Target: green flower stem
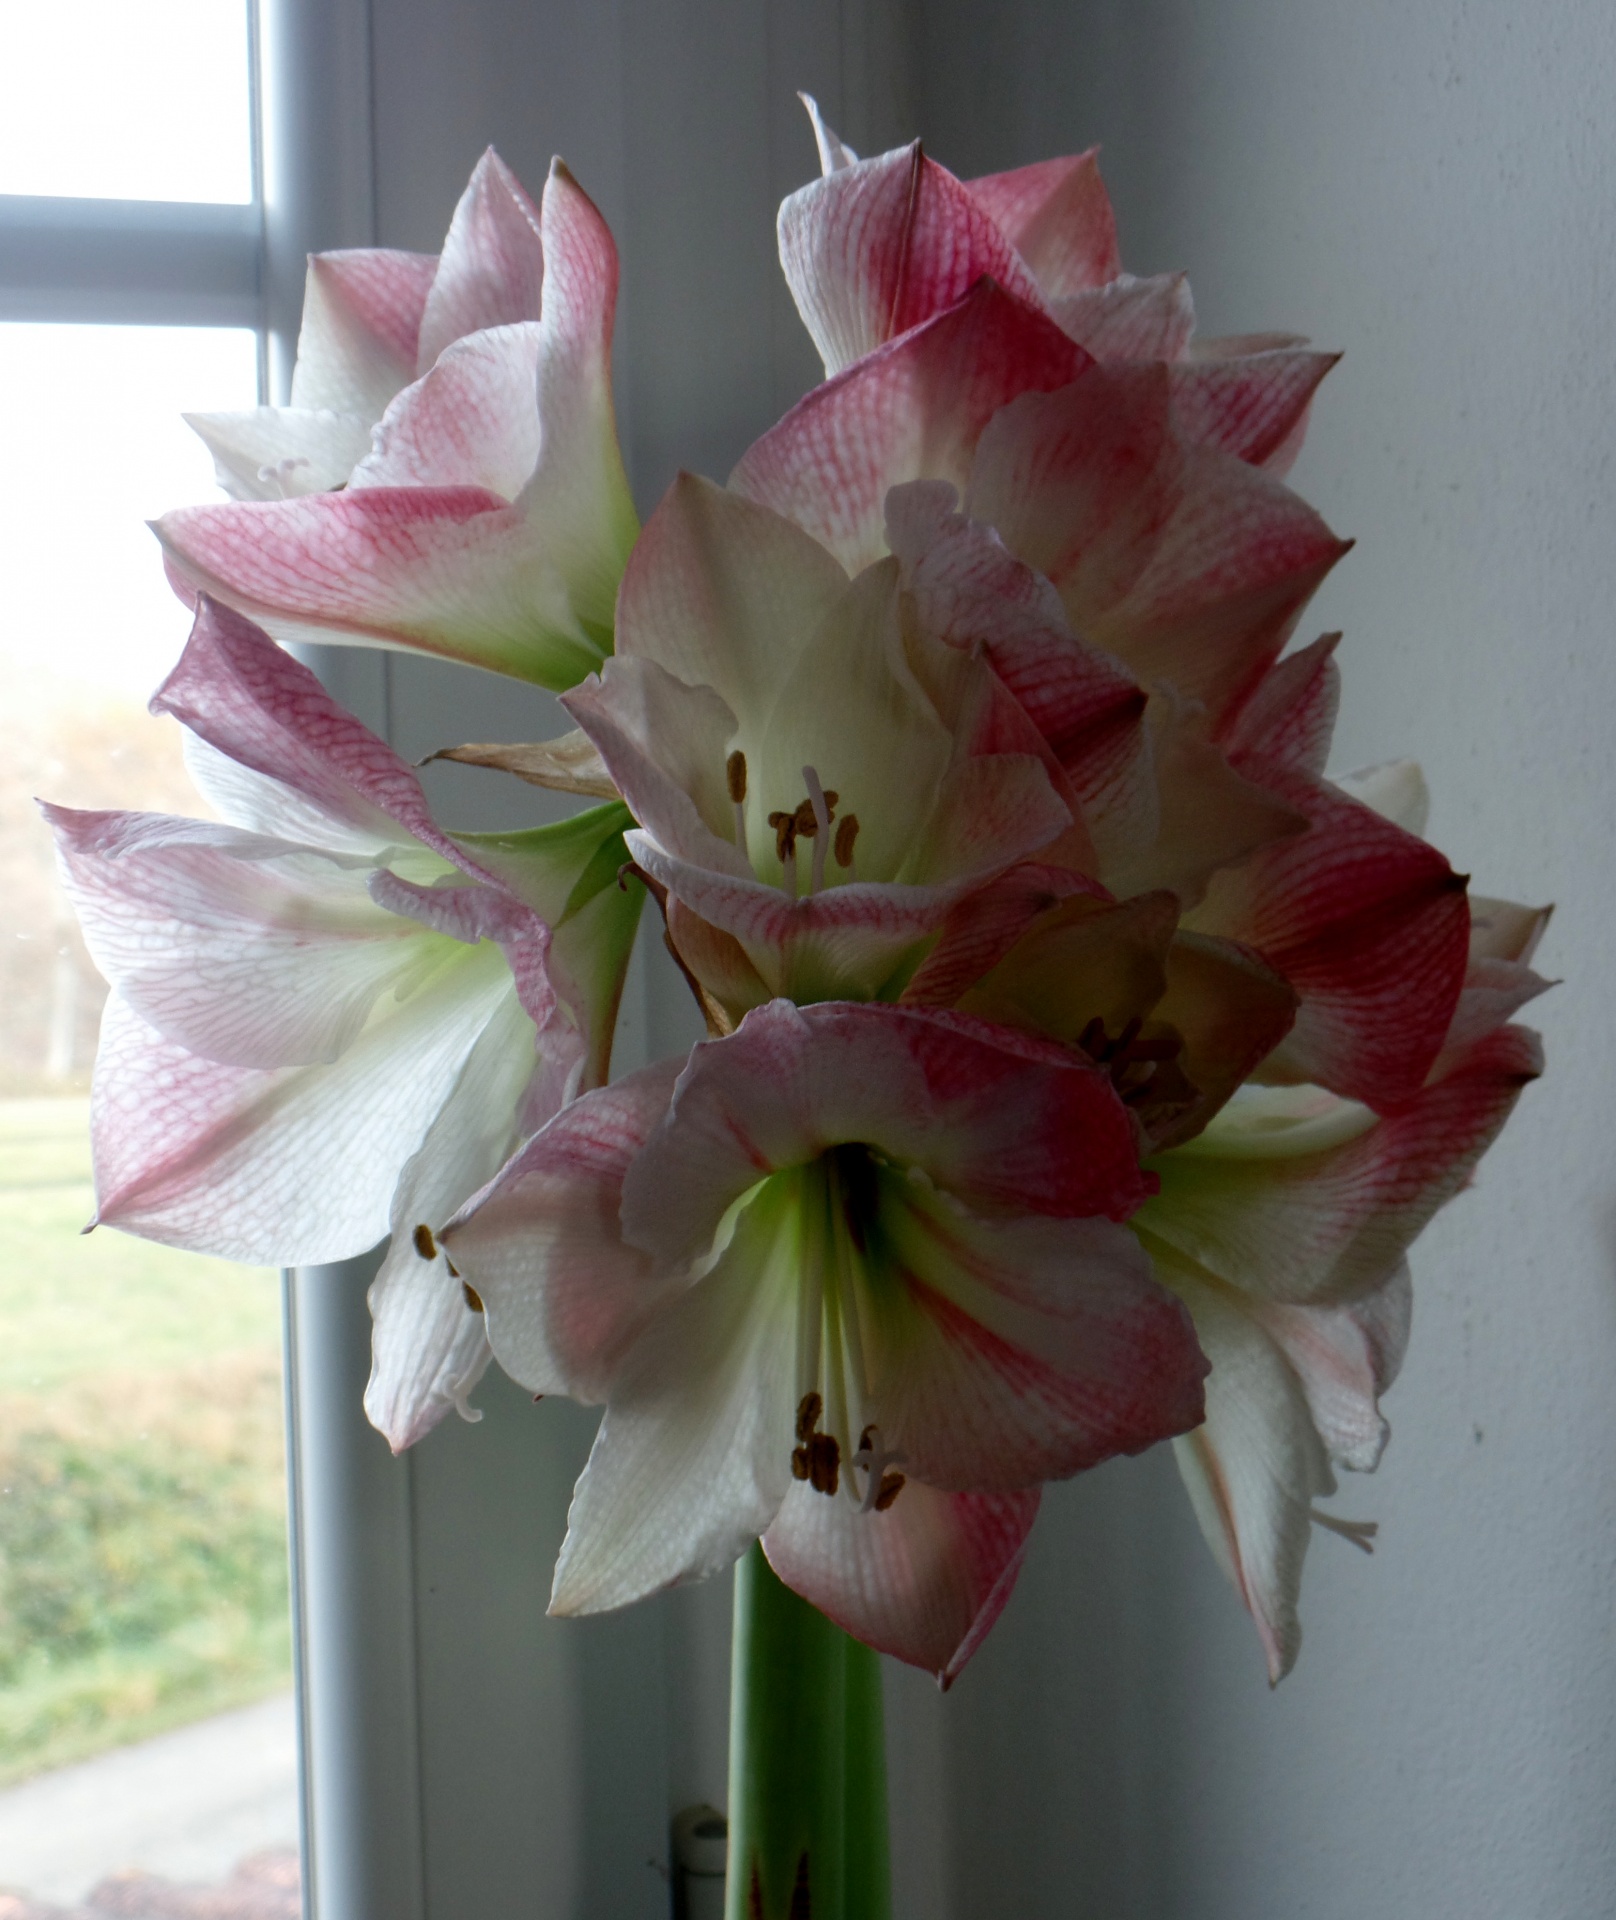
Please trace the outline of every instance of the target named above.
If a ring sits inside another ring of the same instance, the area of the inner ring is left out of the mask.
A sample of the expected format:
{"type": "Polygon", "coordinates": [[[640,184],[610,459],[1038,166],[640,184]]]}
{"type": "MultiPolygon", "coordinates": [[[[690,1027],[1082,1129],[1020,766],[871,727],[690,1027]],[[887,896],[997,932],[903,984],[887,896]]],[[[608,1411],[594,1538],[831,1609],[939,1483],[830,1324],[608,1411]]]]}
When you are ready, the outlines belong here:
{"type": "Polygon", "coordinates": [[[889,1920],[890,1906],[884,1742],[879,1658],[844,1633],[775,1577],[758,1545],[737,1567],[733,1646],[727,1920],[889,1920]]]}

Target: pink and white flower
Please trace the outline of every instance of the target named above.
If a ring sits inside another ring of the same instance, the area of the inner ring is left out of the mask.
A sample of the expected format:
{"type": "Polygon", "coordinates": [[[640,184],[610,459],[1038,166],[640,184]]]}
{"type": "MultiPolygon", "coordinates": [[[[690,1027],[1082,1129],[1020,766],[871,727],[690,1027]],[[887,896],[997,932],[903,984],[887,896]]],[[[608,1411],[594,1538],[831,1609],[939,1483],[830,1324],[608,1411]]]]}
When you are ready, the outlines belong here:
{"type": "Polygon", "coordinates": [[[1064,1051],[962,1017],[833,1002],[802,1009],[777,1001],[748,1015],[735,1034],[580,1099],[553,1120],[444,1234],[455,1261],[480,1292],[496,1357],[527,1388],[606,1403],[606,1415],[573,1502],[551,1610],[595,1612],[728,1566],[759,1535],[780,1575],[858,1637],[951,1679],[1009,1596],[1040,1485],[1196,1424],[1204,1365],[1179,1305],[1156,1287],[1124,1221],[1146,1194],[1132,1120],[1105,1074],[1064,1051]]]}
{"type": "Polygon", "coordinates": [[[474,331],[540,319],[544,258],[538,213],[505,163],[490,149],[480,158],[454,216],[440,256],[374,248],[324,252],[309,258],[302,320],[288,406],[185,416],[214,455],[220,486],[238,500],[279,500],[342,487],[371,449],[372,432],[399,392],[429,371],[446,346],[474,331]]]}
{"type": "Polygon", "coordinates": [[[638,528],[617,444],[610,380],[610,351],[618,272],[615,246],[599,212],[557,160],[537,215],[494,192],[507,178],[491,173],[476,201],[488,218],[469,218],[463,245],[446,253],[443,307],[425,302],[418,345],[427,370],[392,401],[375,430],[373,451],[354,468],[341,491],[183,508],[154,523],[177,588],[187,598],[202,590],[254,618],[276,637],[380,645],[448,657],[558,689],[577,684],[610,650],[615,592],[638,528]],[[518,315],[537,296],[537,319],[518,315]]]}
{"type": "Polygon", "coordinates": [[[612,885],[626,814],[611,806],[558,828],[463,845],[435,826],[414,773],[329,698],[310,673],[237,615],[204,600],[188,648],[152,704],[190,729],[192,771],[220,821],[47,808],[91,954],[112,985],[91,1103],[99,1222],[173,1245],[263,1265],[334,1261],[364,1252],[391,1231],[394,1243],[374,1288],[378,1361],[371,1411],[396,1444],[406,1444],[458,1401],[487,1359],[482,1332],[430,1233],[577,1089],[605,1078],[617,997],[638,904],[612,885]]]}

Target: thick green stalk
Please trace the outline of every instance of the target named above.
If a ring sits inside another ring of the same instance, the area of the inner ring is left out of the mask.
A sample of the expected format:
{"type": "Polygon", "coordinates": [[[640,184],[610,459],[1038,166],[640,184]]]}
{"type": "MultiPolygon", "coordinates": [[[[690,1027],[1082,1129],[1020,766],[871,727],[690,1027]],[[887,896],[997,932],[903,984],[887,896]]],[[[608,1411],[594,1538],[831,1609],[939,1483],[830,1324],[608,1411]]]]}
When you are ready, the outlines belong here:
{"type": "Polygon", "coordinates": [[[888,1920],[890,1908],[885,1775],[879,1660],[779,1581],[756,1545],[737,1567],[733,1651],[729,1811],[729,1858],[725,1920],[888,1920]]]}

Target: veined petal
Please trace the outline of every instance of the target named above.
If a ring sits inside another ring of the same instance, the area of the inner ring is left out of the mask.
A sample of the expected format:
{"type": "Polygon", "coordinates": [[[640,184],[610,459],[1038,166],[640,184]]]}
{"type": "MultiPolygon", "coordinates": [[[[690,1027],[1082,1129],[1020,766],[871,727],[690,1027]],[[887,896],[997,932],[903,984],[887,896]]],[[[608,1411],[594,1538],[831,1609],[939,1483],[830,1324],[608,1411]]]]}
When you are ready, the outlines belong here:
{"type": "Polygon", "coordinates": [[[267,1069],[334,1061],[357,1036],[382,993],[407,990],[440,962],[442,949],[416,925],[372,904],[363,873],[340,869],[314,855],[265,847],[259,838],[222,827],[203,827],[164,817],[46,809],[93,962],[141,1018],[169,1040],[221,1064],[267,1069]]]}
{"type": "MultiPolygon", "coordinates": [[[[618,283],[618,259],[610,231],[600,213],[559,159],[553,161],[541,205],[545,274],[537,374],[537,407],[541,432],[536,464],[519,499],[548,572],[564,588],[571,624],[564,631],[585,634],[600,653],[609,651],[614,608],[623,572],[639,530],[617,439],[610,364],[618,283]]],[[[570,685],[584,676],[573,671],[570,685]]]]}
{"type": "Polygon", "coordinates": [[[642,1252],[623,1243],[618,1214],[624,1173],[665,1111],[681,1062],[661,1062],[582,1096],[561,1110],[442,1231],[442,1242],[484,1302],[488,1337],[503,1368],[532,1392],[569,1394],[584,1401],[604,1401],[625,1357],[652,1316],[688,1282],[682,1273],[658,1274],[642,1252]]]}
{"type": "Polygon", "coordinates": [[[372,420],[362,415],[324,410],[265,407],[242,411],[184,415],[185,422],[199,435],[213,456],[218,484],[236,500],[273,500],[306,495],[341,487],[370,450],[372,420]]]}
{"type": "Polygon", "coordinates": [[[619,1606],[670,1585],[706,1577],[731,1564],[772,1522],[790,1486],[791,1441],[798,1397],[793,1342],[801,1251],[799,1223],[791,1206],[764,1193],[742,1212],[730,1245],[712,1270],[656,1317],[615,1373],[610,1404],[574,1496],[550,1605],[555,1614],[591,1613],[619,1606]]]}
{"type": "Polygon", "coordinates": [[[379,418],[394,395],[415,376],[422,314],[439,265],[435,256],[380,249],[357,249],[316,254],[309,259],[302,319],[290,394],[293,409],[352,415],[369,423],[379,418]]]}
{"type": "Polygon", "coordinates": [[[373,1366],[365,1397],[365,1413],[398,1453],[421,1438],[452,1409],[471,1419],[466,1397],[492,1357],[482,1320],[432,1235],[466,1200],[496,1174],[517,1141],[524,1113],[524,1097],[536,1067],[533,1025],[511,993],[497,1009],[470,1052],[459,1077],[419,1147],[401,1173],[391,1208],[391,1245],[368,1295],[373,1321],[373,1366]]]}
{"type": "Polygon", "coordinates": [[[1249,463],[1283,473],[1299,450],[1305,417],[1314,392],[1341,356],[1289,348],[1243,356],[1181,361],[1171,369],[1170,382],[1174,420],[1187,442],[1221,450],[1249,463]]]}
{"type": "Polygon", "coordinates": [[[539,215],[514,175],[491,147],[482,155],[456,208],[421,319],[415,372],[426,373],[451,342],[480,330],[539,318],[546,262],[539,215]]]}
{"type": "Polygon", "coordinates": [[[883,516],[887,492],[893,486],[920,478],[947,481],[963,492],[978,439],[998,409],[1019,394],[1066,387],[1087,365],[1087,358],[1042,312],[983,281],[951,307],[814,389],[746,452],[730,477],[731,488],[793,520],[826,546],[853,573],[885,552],[883,516]]]}
{"type": "Polygon", "coordinates": [[[1201,1421],[1206,1365],[1181,1305],[1153,1282],[1149,1262],[1128,1230],[1103,1219],[984,1218],[928,1185],[910,1181],[900,1199],[892,1179],[884,1181],[879,1225],[882,1263],[902,1284],[871,1287],[865,1344],[872,1376],[868,1405],[884,1439],[902,1450],[915,1475],[931,1486],[960,1491],[1008,1492],[1086,1469],[1119,1452],[1138,1452],[1201,1421]]]}
{"type": "Polygon", "coordinates": [[[1188,351],[1195,320],[1193,302],[1187,277],[1181,273],[1144,278],[1121,274],[1105,285],[1049,300],[1050,311],[1068,336],[1099,361],[1177,361],[1188,351]]]}
{"type": "MultiPolygon", "coordinates": [[[[733,727],[759,738],[795,660],[848,590],[848,573],[794,522],[695,475],[681,473],[650,517],[624,575],[618,611],[617,657],[649,660],[689,686],[717,689],[734,716],[733,727]]],[[[723,792],[722,761],[707,776],[723,792]]]]}
{"type": "Polygon", "coordinates": [[[1287,656],[1268,669],[1221,738],[1228,754],[1320,779],[1324,773],[1339,703],[1340,675],[1333,657],[1341,636],[1334,632],[1287,656]]]}
{"type": "Polygon", "coordinates": [[[866,1644],[933,1673],[944,1688],[953,1682],[993,1625],[1013,1589],[1040,1500],[1036,1489],[1007,1494],[948,1494],[907,1478],[899,1496],[886,1510],[860,1513],[846,1500],[824,1498],[803,1482],[793,1484],[762,1542],[777,1575],[850,1634],[866,1644]]]}
{"type": "Polygon", "coordinates": [[[1302,1639],[1297,1604],[1303,1562],[1312,1530],[1311,1504],[1334,1491],[1335,1482],[1300,1384],[1276,1345],[1241,1307],[1185,1269],[1158,1260],[1156,1273],[1191,1307],[1197,1336],[1211,1363],[1204,1427],[1174,1442],[1176,1457],[1202,1531],[1252,1616],[1267,1660],[1270,1684],[1277,1684],[1294,1664],[1302,1639]]]}
{"type": "Polygon", "coordinates": [[[1122,272],[1113,212],[1098,166],[1097,147],[1079,155],[1052,159],[966,182],[968,192],[994,220],[1029,269],[1045,299],[1056,300],[1115,282],[1122,272]]]}
{"type": "Polygon", "coordinates": [[[1307,833],[1259,849],[1242,866],[1217,874],[1191,921],[1192,927],[1249,944],[1290,981],[1302,998],[1295,1028],[1264,1073],[1276,1079],[1313,1081],[1384,1110],[1405,1104],[1417,1094],[1442,1048],[1464,978],[1470,934],[1463,882],[1436,851],[1326,783],[1242,762],[1275,797],[1311,821],[1307,833]]]}
{"type": "Polygon", "coordinates": [[[383,1000],[361,1033],[334,1063],[269,1071],[221,1065],[164,1040],[115,997],[105,1018],[91,1103],[99,1223],[219,1257],[259,1265],[333,1261],[361,1254],[386,1234],[398,1172],[418,1147],[479,1035],[511,989],[505,959],[492,946],[455,952],[451,963],[402,1001],[383,1000]]]}
{"type": "Polygon", "coordinates": [[[778,232],[781,263],[801,316],[825,363],[827,377],[959,301],[979,279],[990,276],[1014,296],[1036,304],[1038,285],[990,214],[951,173],[926,157],[918,143],[838,170],[788,196],[779,209],[778,232]]]}
{"type": "Polygon", "coordinates": [[[1301,1385],[1311,1418],[1334,1463],[1353,1471],[1370,1472],[1378,1465],[1390,1432],[1379,1408],[1379,1398],[1395,1381],[1406,1350],[1412,1317],[1412,1289],[1406,1260],[1372,1293],[1341,1307],[1317,1308],[1257,1303],[1251,1308],[1260,1327],[1281,1350],[1301,1385]]]}
{"type": "Polygon", "coordinates": [[[171,715],[216,752],[191,761],[205,793],[241,826],[336,851],[377,855],[382,849],[414,840],[459,864],[453,845],[433,822],[418,779],[394,752],[332,699],[312,673],[231,609],[204,599],[183,655],[152,701],[154,711],[171,715]]]}
{"type": "Polygon", "coordinates": [[[558,689],[573,685],[598,664],[604,648],[578,624],[565,587],[534,538],[525,514],[485,488],[375,487],[290,501],[193,507],[170,512],[153,526],[181,578],[249,614],[281,638],[384,645],[456,659],[558,689]]]}
{"type": "Polygon", "coordinates": [[[1104,1075],[1055,1047],[1030,1046],[983,1021],[884,1006],[829,1002],[800,1009],[780,1000],[748,1016],[734,1037],[694,1048],[669,1110],[625,1178],[622,1216],[625,1239],[671,1265],[704,1255],[728,1207],[771,1170],[805,1164],[838,1142],[862,1142],[898,1164],[920,1166],[940,1186],[983,1208],[1066,1216],[1098,1214],[1125,1219],[1142,1195],[1131,1121],[1104,1075]]]}
{"type": "Polygon", "coordinates": [[[1356,1301],[1384,1284],[1433,1215],[1463,1187],[1480,1157],[1501,1129],[1524,1086],[1542,1070],[1537,1036],[1520,1027],[1505,1027],[1477,1042],[1442,1079],[1425,1088],[1412,1105],[1314,1153],[1287,1152],[1284,1140],[1274,1140],[1265,1158],[1260,1135],[1235,1154],[1220,1153],[1216,1133],[1152,1162],[1162,1187],[1136,1215],[1136,1226],[1232,1288],[1260,1299],[1295,1305],[1334,1305],[1356,1301]]]}
{"type": "Polygon", "coordinates": [[[430,371],[396,398],[375,428],[372,450],[354,466],[351,487],[476,487],[514,502],[529,479],[539,456],[540,430],[536,385],[542,329],[536,321],[488,329],[449,343],[430,371]]]}
{"type": "Polygon", "coordinates": [[[857,164],[859,156],[825,123],[815,97],[800,90],[798,95],[810,117],[821,162],[822,174],[828,175],[843,168],[857,164]]]}

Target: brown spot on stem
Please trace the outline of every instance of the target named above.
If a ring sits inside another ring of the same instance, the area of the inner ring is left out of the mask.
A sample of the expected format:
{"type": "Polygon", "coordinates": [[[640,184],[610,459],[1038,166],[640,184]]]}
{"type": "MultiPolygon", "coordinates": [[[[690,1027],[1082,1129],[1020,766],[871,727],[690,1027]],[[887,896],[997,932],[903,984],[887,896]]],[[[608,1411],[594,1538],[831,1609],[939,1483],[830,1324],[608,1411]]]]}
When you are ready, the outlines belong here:
{"type": "Polygon", "coordinates": [[[808,1853],[805,1849],[799,1857],[795,1881],[788,1911],[788,1920],[811,1920],[812,1913],[809,1859],[808,1853]]]}

